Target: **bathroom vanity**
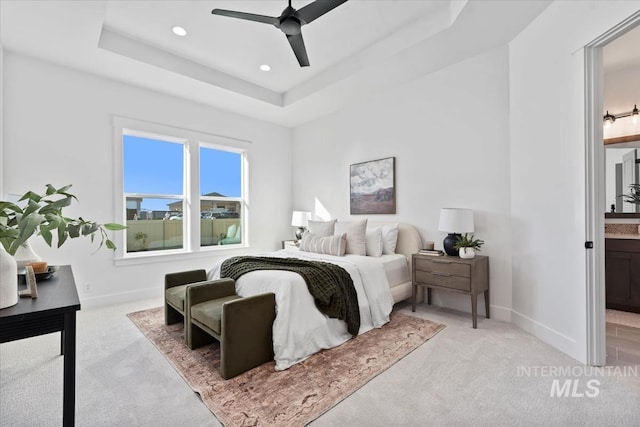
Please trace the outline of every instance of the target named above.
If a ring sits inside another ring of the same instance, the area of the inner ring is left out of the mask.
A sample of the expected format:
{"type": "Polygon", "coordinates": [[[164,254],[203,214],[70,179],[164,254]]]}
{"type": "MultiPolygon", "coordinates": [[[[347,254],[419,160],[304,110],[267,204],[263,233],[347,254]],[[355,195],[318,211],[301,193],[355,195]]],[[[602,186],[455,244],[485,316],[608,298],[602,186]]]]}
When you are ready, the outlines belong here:
{"type": "Polygon", "coordinates": [[[606,308],[640,313],[640,234],[635,233],[623,234],[605,233],[605,263],[606,295],[606,308]]]}

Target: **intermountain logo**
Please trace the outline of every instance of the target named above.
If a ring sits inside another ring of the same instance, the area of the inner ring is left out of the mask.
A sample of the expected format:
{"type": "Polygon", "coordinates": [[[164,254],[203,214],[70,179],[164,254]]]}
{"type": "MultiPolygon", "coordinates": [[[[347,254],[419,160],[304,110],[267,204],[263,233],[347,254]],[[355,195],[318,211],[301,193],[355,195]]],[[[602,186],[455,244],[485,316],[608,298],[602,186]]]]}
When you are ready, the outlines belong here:
{"type": "Polygon", "coordinates": [[[524,377],[552,378],[551,386],[549,394],[550,397],[594,398],[600,395],[601,378],[608,377],[625,377],[638,376],[639,366],[608,366],[602,367],[580,366],[519,366],[517,369],[517,376],[524,377]]]}
{"type": "Polygon", "coordinates": [[[596,397],[600,394],[599,385],[600,387],[600,381],[595,379],[586,380],[586,386],[581,386],[580,379],[565,379],[561,386],[561,380],[557,379],[554,379],[551,386],[550,397],[587,397],[591,398],[596,397]]]}

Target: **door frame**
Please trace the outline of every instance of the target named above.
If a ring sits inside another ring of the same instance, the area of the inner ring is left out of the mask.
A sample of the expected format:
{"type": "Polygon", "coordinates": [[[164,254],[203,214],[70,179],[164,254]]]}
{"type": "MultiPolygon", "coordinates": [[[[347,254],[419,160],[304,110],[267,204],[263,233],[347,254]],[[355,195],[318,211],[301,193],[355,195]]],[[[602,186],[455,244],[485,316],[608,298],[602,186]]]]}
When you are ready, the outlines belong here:
{"type": "Polygon", "coordinates": [[[604,213],[606,209],[605,194],[605,158],[602,115],[603,103],[604,72],[602,64],[602,48],[609,43],[640,24],[640,11],[638,11],[584,47],[585,75],[585,166],[586,240],[593,242],[593,250],[586,250],[586,278],[587,296],[586,361],[589,366],[604,366],[606,362],[606,311],[605,288],[604,213]]]}

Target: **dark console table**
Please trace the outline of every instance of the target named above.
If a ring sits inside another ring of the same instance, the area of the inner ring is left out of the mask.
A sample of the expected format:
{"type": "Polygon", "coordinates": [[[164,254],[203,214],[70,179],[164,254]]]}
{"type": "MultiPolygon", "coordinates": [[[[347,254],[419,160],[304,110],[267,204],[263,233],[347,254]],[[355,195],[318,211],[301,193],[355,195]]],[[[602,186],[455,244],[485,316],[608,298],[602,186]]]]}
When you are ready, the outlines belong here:
{"type": "Polygon", "coordinates": [[[20,298],[17,305],[0,310],[0,343],[12,341],[61,331],[61,353],[64,357],[63,378],[63,426],[73,426],[75,417],[75,380],[76,348],[76,312],[81,308],[71,266],[61,266],[57,272],[49,280],[38,282],[38,299],[20,298]]]}

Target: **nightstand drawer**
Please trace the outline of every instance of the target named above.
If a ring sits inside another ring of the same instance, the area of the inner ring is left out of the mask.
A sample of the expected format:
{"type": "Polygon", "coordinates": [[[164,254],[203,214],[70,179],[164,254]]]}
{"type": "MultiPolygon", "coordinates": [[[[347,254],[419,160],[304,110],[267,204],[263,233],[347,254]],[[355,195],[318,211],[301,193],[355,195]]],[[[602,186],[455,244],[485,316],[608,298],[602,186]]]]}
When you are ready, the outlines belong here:
{"type": "Polygon", "coordinates": [[[471,291],[471,282],[470,278],[458,276],[450,275],[446,273],[434,273],[422,271],[416,271],[415,276],[416,282],[423,284],[432,285],[465,291],[471,291]]]}
{"type": "Polygon", "coordinates": [[[460,276],[468,278],[471,277],[471,268],[469,264],[458,263],[445,260],[415,259],[415,269],[421,271],[438,274],[445,274],[455,276],[460,276]]]}

